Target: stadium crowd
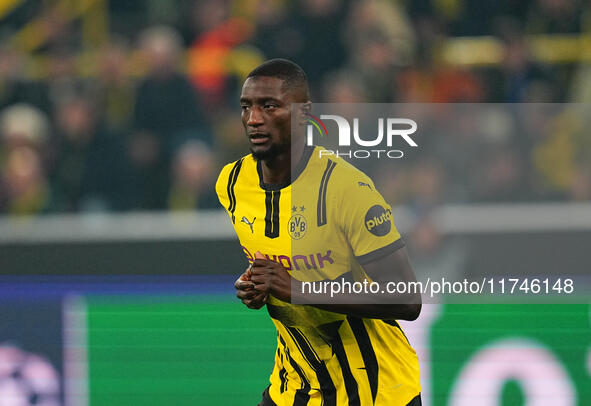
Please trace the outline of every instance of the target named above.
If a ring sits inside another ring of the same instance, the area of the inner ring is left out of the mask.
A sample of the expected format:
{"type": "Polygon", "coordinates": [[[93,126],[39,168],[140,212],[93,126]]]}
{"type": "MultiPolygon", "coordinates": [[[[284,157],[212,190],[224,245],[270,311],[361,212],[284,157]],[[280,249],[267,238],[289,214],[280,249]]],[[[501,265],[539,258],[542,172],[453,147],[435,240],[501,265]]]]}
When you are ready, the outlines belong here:
{"type": "MultiPolygon", "coordinates": [[[[590,29],[591,6],[588,2],[555,0],[454,1],[334,0],[216,0],[153,2],[135,1],[109,3],[110,40],[95,49],[86,49],[78,24],[62,17],[48,2],[35,2],[4,19],[1,35],[7,38],[27,19],[41,16],[46,23],[44,44],[34,52],[25,52],[6,40],[0,48],[0,214],[17,215],[64,212],[148,210],[175,210],[218,207],[212,188],[221,164],[241,156],[247,150],[239,117],[239,85],[246,74],[267,57],[286,57],[301,65],[309,75],[313,101],[339,103],[556,103],[591,101],[590,66],[580,61],[548,65],[532,57],[528,34],[583,34],[590,29]],[[442,49],[450,38],[487,35],[499,39],[503,47],[498,63],[467,66],[443,58],[442,49]]],[[[578,201],[591,199],[591,139],[579,128],[557,132],[534,126],[509,139],[472,128],[468,131],[450,131],[425,139],[420,159],[401,162],[404,170],[375,179],[390,203],[429,208],[443,202],[494,202],[546,200],[578,201]]]]}

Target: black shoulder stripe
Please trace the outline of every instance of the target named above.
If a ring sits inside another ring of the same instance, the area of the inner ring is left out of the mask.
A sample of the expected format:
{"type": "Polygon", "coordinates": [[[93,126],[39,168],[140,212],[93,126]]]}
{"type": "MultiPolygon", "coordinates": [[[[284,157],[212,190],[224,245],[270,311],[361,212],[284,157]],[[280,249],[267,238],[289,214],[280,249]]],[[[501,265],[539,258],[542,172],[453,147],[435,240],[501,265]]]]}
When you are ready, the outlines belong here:
{"type": "Polygon", "coordinates": [[[329,373],[325,363],[319,359],[311,346],[302,333],[297,328],[285,326],[291,337],[298,347],[303,357],[315,371],[321,388],[323,400],[323,406],[336,406],[336,388],[329,373]]]}
{"type": "Polygon", "coordinates": [[[376,355],[368,333],[362,319],[350,316],[347,316],[347,320],[351,328],[356,340],[361,353],[368,379],[373,401],[376,399],[378,387],[378,375],[379,369],[376,355]]]}
{"type": "Polygon", "coordinates": [[[318,198],[317,207],[317,226],[324,226],[327,222],[327,218],[326,195],[327,187],[329,179],[336,164],[333,160],[328,160],[328,162],[320,183],[318,198]]]}
{"type": "Polygon", "coordinates": [[[227,190],[229,199],[228,211],[231,213],[233,224],[235,221],[234,212],[236,208],[236,199],[234,189],[241,167],[244,158],[242,158],[236,162],[230,172],[227,186],[227,190]]]}
{"type": "Polygon", "coordinates": [[[385,257],[404,247],[405,243],[403,239],[399,237],[399,239],[381,248],[375,250],[363,255],[355,257],[356,259],[362,266],[367,264],[385,257]]]}
{"type": "Polygon", "coordinates": [[[265,204],[266,208],[265,223],[265,236],[271,238],[277,238],[279,235],[279,208],[280,190],[265,190],[265,204]]]}

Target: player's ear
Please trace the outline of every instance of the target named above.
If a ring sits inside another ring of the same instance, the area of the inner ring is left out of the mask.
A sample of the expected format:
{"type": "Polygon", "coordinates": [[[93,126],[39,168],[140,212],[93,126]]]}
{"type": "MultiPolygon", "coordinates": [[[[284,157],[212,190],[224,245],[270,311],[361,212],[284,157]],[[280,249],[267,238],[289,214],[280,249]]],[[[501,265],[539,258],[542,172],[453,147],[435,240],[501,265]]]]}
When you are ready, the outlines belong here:
{"type": "Polygon", "coordinates": [[[311,110],[312,104],[309,100],[308,102],[301,104],[298,106],[297,117],[297,121],[299,126],[303,126],[307,124],[307,122],[311,117],[311,110]]]}

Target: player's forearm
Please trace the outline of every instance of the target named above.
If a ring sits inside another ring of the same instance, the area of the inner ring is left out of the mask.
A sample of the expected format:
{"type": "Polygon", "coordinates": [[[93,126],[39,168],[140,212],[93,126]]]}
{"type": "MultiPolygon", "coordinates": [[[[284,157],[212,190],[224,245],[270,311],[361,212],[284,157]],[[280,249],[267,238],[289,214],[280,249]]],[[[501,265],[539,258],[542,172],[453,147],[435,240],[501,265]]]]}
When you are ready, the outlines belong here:
{"type": "MultiPolygon", "coordinates": [[[[421,295],[417,293],[392,293],[380,292],[372,293],[368,292],[364,293],[344,292],[331,297],[327,302],[327,294],[319,295],[303,288],[303,282],[292,279],[289,288],[284,289],[277,297],[289,302],[310,305],[325,310],[357,317],[380,319],[389,319],[414,320],[418,318],[422,305],[421,295]]],[[[280,292],[271,292],[275,295],[280,292]]]]}
{"type": "Polygon", "coordinates": [[[357,317],[380,319],[388,319],[407,320],[411,321],[417,319],[420,313],[422,305],[419,303],[414,304],[314,304],[313,306],[325,310],[357,317]]]}

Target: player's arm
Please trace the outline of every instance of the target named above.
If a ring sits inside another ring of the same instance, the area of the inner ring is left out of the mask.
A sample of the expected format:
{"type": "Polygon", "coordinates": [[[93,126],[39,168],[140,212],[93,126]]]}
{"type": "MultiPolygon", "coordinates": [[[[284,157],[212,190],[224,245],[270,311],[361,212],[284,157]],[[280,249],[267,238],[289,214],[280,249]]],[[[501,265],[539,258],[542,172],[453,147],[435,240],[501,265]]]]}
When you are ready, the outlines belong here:
{"type": "MultiPolygon", "coordinates": [[[[300,281],[293,279],[282,265],[268,259],[258,259],[253,262],[251,278],[255,290],[269,294],[285,302],[305,303],[326,310],[358,317],[384,319],[415,320],[419,315],[422,307],[420,294],[410,294],[398,295],[390,293],[361,295],[357,294],[347,295],[342,295],[331,304],[322,304],[314,303],[314,295],[303,295],[300,281]]],[[[412,282],[416,280],[408,259],[406,249],[402,247],[387,255],[364,265],[364,269],[374,282],[378,282],[382,286],[389,282],[412,282]]]]}
{"type": "MultiPolygon", "coordinates": [[[[417,319],[421,311],[422,303],[420,293],[410,293],[400,294],[384,292],[363,294],[344,295],[340,298],[339,303],[331,304],[317,304],[313,306],[326,310],[353,316],[368,318],[412,320],[417,319]],[[344,303],[349,297],[353,303],[344,303]]],[[[382,289],[390,282],[399,283],[417,282],[408,258],[406,248],[402,247],[390,254],[364,265],[364,269],[373,282],[377,282],[382,289]]],[[[296,292],[302,292],[301,288],[296,292]]]]}

